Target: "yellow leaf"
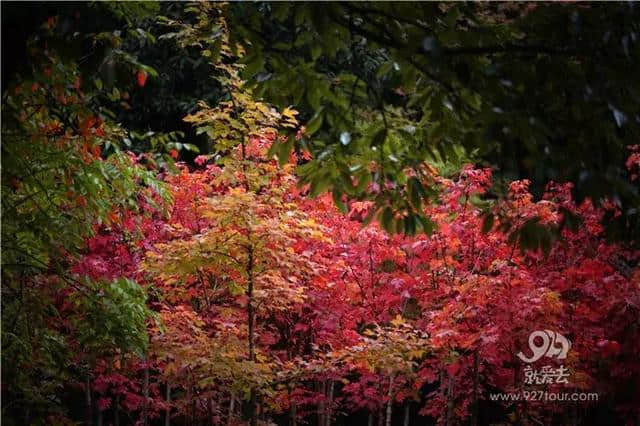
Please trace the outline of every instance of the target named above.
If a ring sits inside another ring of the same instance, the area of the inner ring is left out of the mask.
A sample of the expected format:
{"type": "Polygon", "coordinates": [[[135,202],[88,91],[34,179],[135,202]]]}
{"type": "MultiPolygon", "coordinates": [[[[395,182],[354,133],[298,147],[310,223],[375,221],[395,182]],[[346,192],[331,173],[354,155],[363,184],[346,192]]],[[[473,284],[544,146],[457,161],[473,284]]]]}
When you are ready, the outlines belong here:
{"type": "Polygon", "coordinates": [[[287,108],[284,109],[282,113],[284,116],[293,118],[294,117],[298,114],[298,111],[291,109],[287,107],[287,108]]]}
{"type": "Polygon", "coordinates": [[[405,322],[401,315],[397,315],[391,322],[393,325],[397,327],[404,324],[405,322]]]}

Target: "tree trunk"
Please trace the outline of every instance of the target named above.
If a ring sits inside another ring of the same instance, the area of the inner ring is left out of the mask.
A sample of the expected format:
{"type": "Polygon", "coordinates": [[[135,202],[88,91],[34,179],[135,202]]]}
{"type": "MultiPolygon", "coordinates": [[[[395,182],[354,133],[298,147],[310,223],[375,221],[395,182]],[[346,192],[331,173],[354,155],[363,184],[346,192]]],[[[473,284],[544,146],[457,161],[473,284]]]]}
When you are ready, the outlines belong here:
{"type": "Polygon", "coordinates": [[[295,403],[291,403],[290,414],[291,422],[291,426],[296,426],[297,424],[297,407],[295,403]]]}
{"type": "Polygon", "coordinates": [[[478,351],[477,348],[474,352],[473,375],[473,396],[471,417],[470,426],[477,426],[478,422],[479,409],[478,402],[479,371],[479,360],[478,351]]]}
{"type": "Polygon", "coordinates": [[[378,426],[383,426],[384,416],[383,410],[381,407],[378,411],[378,426]]]}
{"type": "Polygon", "coordinates": [[[227,425],[231,425],[234,417],[235,403],[235,394],[231,393],[229,406],[228,415],[227,425]]]}
{"type": "Polygon", "coordinates": [[[388,399],[387,403],[386,412],[386,426],[391,426],[392,413],[393,399],[393,386],[395,378],[395,374],[392,374],[390,378],[389,386],[387,396],[388,399]]]}
{"type": "Polygon", "coordinates": [[[166,426],[170,426],[171,403],[171,387],[169,381],[167,381],[166,386],[166,400],[167,406],[165,414],[165,420],[164,425],[166,426]]]}
{"type": "Polygon", "coordinates": [[[90,375],[87,375],[85,387],[85,397],[86,419],[86,424],[90,426],[93,425],[93,409],[91,389],[91,379],[90,375]]]}
{"type": "MultiPolygon", "coordinates": [[[[254,268],[253,247],[249,245],[248,254],[248,261],[246,270],[248,279],[247,295],[248,301],[248,331],[249,361],[255,361],[254,340],[254,329],[255,315],[253,303],[253,292],[254,288],[253,269],[254,268]]],[[[257,426],[257,413],[256,409],[257,403],[257,397],[255,389],[253,387],[250,392],[250,404],[249,408],[250,414],[250,426],[257,426]]]]}
{"type": "Polygon", "coordinates": [[[325,409],[326,405],[324,400],[326,396],[326,382],[322,381],[319,386],[319,390],[322,394],[323,398],[319,403],[318,412],[317,426],[325,426],[325,409]]]}
{"type": "Polygon", "coordinates": [[[103,411],[99,409],[98,410],[98,415],[97,422],[97,426],[103,426],[103,411]]]}
{"type": "Polygon", "coordinates": [[[404,404],[404,411],[403,426],[409,426],[410,422],[410,402],[408,399],[404,404]]]}
{"type": "MultiPolygon", "coordinates": [[[[514,403],[514,419],[513,423],[517,425],[522,424],[522,408],[524,403],[525,409],[527,402],[525,401],[519,401],[514,403]]],[[[518,389],[521,385],[519,370],[520,362],[515,362],[513,370],[513,377],[514,389],[518,389]]],[[[515,353],[515,351],[511,353],[515,353]]]]}
{"type": "Polygon", "coordinates": [[[117,394],[115,397],[115,401],[113,409],[114,411],[114,426],[120,426],[120,421],[119,408],[121,395],[117,394]]]}
{"type": "Polygon", "coordinates": [[[445,423],[447,426],[451,426],[453,422],[453,416],[454,400],[453,396],[454,390],[454,378],[451,374],[448,381],[447,396],[447,407],[445,423]]]}
{"type": "MultiPolygon", "coordinates": [[[[121,395],[122,394],[118,393],[115,398],[114,409],[114,426],[120,426],[120,405],[121,395]]],[[[124,354],[121,353],[120,358],[120,364],[119,369],[125,370],[124,369],[126,368],[125,364],[126,360],[124,354]]]]}
{"type": "Polygon", "coordinates": [[[326,415],[325,425],[327,426],[331,426],[332,418],[332,409],[334,390],[334,382],[335,381],[331,380],[329,382],[329,386],[327,402],[326,415]]]}
{"type": "Polygon", "coordinates": [[[368,420],[367,425],[369,426],[373,426],[373,413],[371,412],[369,412],[368,416],[368,420]]]}
{"type": "Polygon", "coordinates": [[[143,412],[143,425],[146,426],[148,425],[148,410],[149,388],[149,373],[148,360],[146,356],[144,359],[145,364],[144,371],[143,394],[144,399],[143,412]]]}

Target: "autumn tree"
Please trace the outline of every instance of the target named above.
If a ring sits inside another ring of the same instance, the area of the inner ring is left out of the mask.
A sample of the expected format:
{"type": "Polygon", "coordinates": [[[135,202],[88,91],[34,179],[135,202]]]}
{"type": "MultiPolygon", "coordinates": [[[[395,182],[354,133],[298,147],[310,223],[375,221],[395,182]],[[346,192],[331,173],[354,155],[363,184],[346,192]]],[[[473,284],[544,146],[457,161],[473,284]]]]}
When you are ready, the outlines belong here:
{"type": "Polygon", "coordinates": [[[33,14],[39,28],[28,43],[29,61],[8,78],[2,106],[2,418],[9,424],[174,424],[393,424],[523,424],[632,423],[638,419],[640,280],[634,230],[640,150],[634,139],[634,82],[618,70],[636,67],[635,8],[586,4],[312,4],[134,3],[62,5],[49,19],[49,6],[33,14]],[[565,358],[521,359],[537,346],[530,336],[562,336],[570,344],[565,358]],[[500,399],[495,396],[544,391],[550,393],[597,393],[598,400],[550,404],[544,401],[500,399]],[[567,380],[548,383],[524,380],[533,370],[560,366],[567,380]],[[616,223],[629,234],[618,240],[608,227],[616,223]]]}
{"type": "MultiPolygon", "coordinates": [[[[256,347],[256,337],[260,327],[256,320],[268,313],[291,309],[302,302],[304,295],[304,284],[314,272],[314,264],[310,259],[299,256],[295,246],[303,240],[323,237],[318,226],[286,198],[295,181],[289,167],[279,170],[267,153],[278,137],[278,129],[296,129],[295,111],[286,108],[281,115],[270,106],[253,100],[252,95],[239,77],[240,65],[223,63],[220,59],[230,57],[235,53],[226,42],[227,35],[223,33],[221,43],[215,42],[217,53],[214,57],[209,49],[212,65],[221,72],[220,81],[228,92],[229,99],[212,108],[202,102],[200,110],[184,119],[196,125],[198,133],[204,133],[211,138],[216,154],[209,156],[219,160],[219,175],[211,183],[220,189],[206,199],[197,201],[198,215],[205,220],[205,227],[190,238],[158,246],[160,254],[151,252],[145,268],[150,272],[155,272],[160,278],[197,276],[202,288],[224,285],[232,295],[244,294],[246,310],[246,360],[258,373],[243,391],[249,393],[249,416],[251,424],[256,424],[258,392],[269,380],[259,376],[267,372],[259,366],[270,358],[256,347]]],[[[193,32],[206,27],[202,26],[176,35],[184,43],[196,43],[193,32]]],[[[209,19],[204,13],[211,5],[202,5],[202,20],[209,19]]],[[[217,308],[207,300],[207,309],[217,308]]],[[[206,162],[210,158],[202,157],[198,162],[206,162]]]]}
{"type": "MultiPolygon", "coordinates": [[[[2,157],[2,208],[3,372],[11,381],[6,394],[10,410],[24,410],[26,423],[50,412],[65,411],[56,395],[66,382],[72,362],[70,348],[81,340],[88,349],[108,346],[126,351],[141,350],[145,339],[145,298],[137,284],[113,276],[97,284],[73,272],[71,267],[86,250],[86,240],[95,234],[97,228],[118,222],[125,211],[138,211],[139,205],[146,204],[159,211],[169,196],[152,171],[138,165],[122,150],[128,133],[94,106],[92,87],[86,87],[76,63],[64,59],[54,50],[43,50],[31,44],[33,70],[3,92],[2,157]],[[104,334],[81,322],[101,313],[110,325],[104,334]],[[113,303],[126,303],[130,309],[117,313],[113,303]],[[60,311],[67,317],[64,322],[59,320],[60,311]]],[[[53,27],[55,21],[46,24],[53,27]]]]}

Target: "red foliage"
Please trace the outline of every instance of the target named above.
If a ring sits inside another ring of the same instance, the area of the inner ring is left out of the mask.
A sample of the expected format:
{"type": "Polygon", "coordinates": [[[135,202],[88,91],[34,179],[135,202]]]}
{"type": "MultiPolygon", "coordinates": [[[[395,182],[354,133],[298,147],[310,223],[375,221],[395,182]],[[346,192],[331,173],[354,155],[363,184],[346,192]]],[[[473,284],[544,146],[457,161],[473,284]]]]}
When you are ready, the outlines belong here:
{"type": "Polygon", "coordinates": [[[136,74],[137,83],[139,87],[144,87],[146,83],[147,78],[147,74],[145,71],[141,70],[139,70],[136,74]]]}
{"type": "MultiPolygon", "coordinates": [[[[392,401],[422,400],[422,413],[443,422],[449,414],[461,421],[468,419],[474,399],[487,400],[489,393],[530,390],[523,381],[525,364],[516,357],[520,351],[528,353],[528,336],[534,330],[552,330],[571,340],[571,349],[563,364],[569,371],[569,384],[547,384],[546,391],[597,392],[601,400],[613,399],[622,418],[633,418],[638,415],[639,396],[627,390],[640,388],[640,339],[636,338],[640,311],[640,272],[626,265],[637,265],[640,254],[604,240],[602,221],[605,211],[587,200],[578,205],[571,198],[571,184],[550,183],[543,199],[535,202],[527,181],[512,182],[507,198],[492,208],[501,220],[520,225],[535,217],[545,225],[559,225],[567,211],[583,220],[577,231],[563,230],[561,239],[553,241],[548,255],[538,250],[521,252],[497,224],[487,233],[482,233],[483,212],[471,203],[472,196],[483,194],[491,184],[491,171],[467,166],[456,179],[436,178],[442,189],[440,202],[426,207],[425,213],[438,225],[432,236],[388,235],[375,224],[363,227],[359,220],[371,205],[352,201],[348,215],[339,214],[328,194],[312,200],[304,198],[301,190],[292,185],[285,196],[323,226],[326,239],[296,240],[290,249],[323,267],[306,285],[304,302],[288,310],[263,313],[257,344],[262,351],[272,353],[283,375],[294,374],[287,388],[275,384],[265,403],[274,413],[296,404],[301,417],[318,405],[349,410],[379,410],[392,394],[392,401]],[[366,334],[374,325],[389,326],[399,317],[412,328],[426,334],[429,343],[423,352],[411,356],[414,368],[391,373],[364,360],[334,362],[333,354],[359,347],[366,352],[366,334]],[[339,383],[331,397],[326,383],[339,383]],[[452,398],[455,409],[446,413],[452,398]]],[[[166,282],[142,274],[138,265],[155,243],[198,236],[212,224],[200,214],[200,204],[207,198],[230,190],[219,178],[224,169],[207,164],[207,157],[198,157],[199,171],[190,171],[181,165],[179,174],[166,178],[173,191],[173,205],[168,220],[157,214],[134,216],[127,213],[89,241],[87,255],[75,266],[75,272],[95,278],[132,277],[162,293],[150,302],[165,321],[172,321],[172,332],[164,336],[177,346],[174,361],[151,360],[153,374],[161,383],[169,377],[186,398],[228,398],[234,393],[206,377],[194,378],[181,359],[187,353],[178,349],[222,334],[244,339],[243,320],[225,321],[220,310],[246,306],[246,296],[224,287],[202,286],[202,281],[166,282]]],[[[101,410],[110,407],[109,395],[121,394],[123,407],[132,412],[142,407],[141,377],[133,362],[115,372],[98,372],[93,384],[101,410]]],[[[505,402],[505,411],[514,410],[550,423],[563,407],[534,402],[514,408],[505,402]]],[[[246,155],[257,158],[271,139],[265,137],[246,147],[246,155]]],[[[157,387],[152,394],[156,414],[165,405],[157,387]]],[[[557,360],[542,358],[531,366],[558,365],[557,360]]],[[[628,166],[631,171],[637,166],[633,153],[628,166]]],[[[180,411],[186,402],[174,401],[172,405],[180,411]]],[[[235,280],[234,276],[220,276],[220,282],[235,280]]],[[[282,181],[281,171],[273,176],[274,182],[282,181]]],[[[206,358],[207,354],[192,352],[193,356],[206,358]]]]}

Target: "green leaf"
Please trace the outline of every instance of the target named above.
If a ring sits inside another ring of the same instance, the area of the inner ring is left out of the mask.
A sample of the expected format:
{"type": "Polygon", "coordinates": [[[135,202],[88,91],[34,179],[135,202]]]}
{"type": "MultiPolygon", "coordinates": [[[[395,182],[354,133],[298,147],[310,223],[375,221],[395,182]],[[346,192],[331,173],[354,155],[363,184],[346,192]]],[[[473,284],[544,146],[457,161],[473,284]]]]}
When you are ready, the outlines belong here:
{"type": "Polygon", "coordinates": [[[247,80],[251,78],[261,70],[264,68],[265,61],[263,55],[258,51],[255,55],[248,60],[245,67],[242,72],[243,77],[247,79],[247,80]]]}
{"type": "Polygon", "coordinates": [[[416,233],[416,215],[410,214],[405,218],[404,223],[404,230],[406,235],[415,235],[416,233]]]}
{"type": "Polygon", "coordinates": [[[181,145],[183,146],[183,148],[189,151],[191,151],[197,153],[199,152],[199,148],[195,145],[186,143],[181,145]]]}
{"type": "Polygon", "coordinates": [[[323,173],[312,181],[311,184],[309,196],[313,198],[324,192],[328,188],[330,184],[330,180],[329,176],[325,173],[323,173]]]}
{"type": "Polygon", "coordinates": [[[313,81],[307,87],[306,97],[309,104],[314,110],[318,110],[321,106],[322,92],[322,87],[317,81],[313,81]]]}
{"type": "Polygon", "coordinates": [[[348,210],[345,204],[343,203],[342,198],[342,194],[338,191],[334,189],[332,192],[333,199],[334,203],[339,210],[343,213],[347,213],[348,210]]]}
{"type": "Polygon", "coordinates": [[[311,48],[311,56],[313,61],[315,61],[321,56],[322,52],[322,46],[318,43],[314,43],[311,48]]]}
{"type": "Polygon", "coordinates": [[[493,214],[494,213],[488,212],[484,217],[482,227],[482,232],[486,234],[492,230],[494,224],[495,218],[493,214]]]}
{"type": "Polygon", "coordinates": [[[418,215],[417,217],[420,223],[423,232],[427,235],[432,235],[436,227],[435,223],[428,217],[427,217],[423,215],[418,215]]]}
{"type": "Polygon", "coordinates": [[[391,69],[393,65],[393,61],[386,61],[379,67],[377,72],[376,75],[379,79],[385,76],[391,69]]]}
{"type": "Polygon", "coordinates": [[[426,195],[426,193],[423,188],[421,182],[415,177],[411,177],[408,182],[409,197],[414,208],[419,211],[421,210],[421,206],[422,200],[426,195]]]}
{"type": "Polygon", "coordinates": [[[374,135],[371,142],[371,146],[379,146],[383,144],[386,139],[387,135],[387,129],[385,128],[381,128],[383,129],[378,130],[374,135]]]}
{"type": "Polygon", "coordinates": [[[385,207],[381,215],[380,222],[382,227],[388,232],[392,232],[392,228],[393,212],[391,208],[392,207],[386,206],[388,207],[385,207]]]}
{"type": "Polygon", "coordinates": [[[310,136],[317,132],[323,124],[324,116],[322,112],[322,110],[319,110],[306,125],[305,128],[305,133],[310,136]]]}
{"type": "Polygon", "coordinates": [[[280,143],[278,151],[278,160],[281,166],[287,163],[295,142],[295,134],[290,134],[285,143],[280,143]]]}

